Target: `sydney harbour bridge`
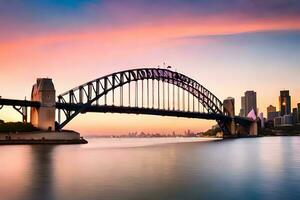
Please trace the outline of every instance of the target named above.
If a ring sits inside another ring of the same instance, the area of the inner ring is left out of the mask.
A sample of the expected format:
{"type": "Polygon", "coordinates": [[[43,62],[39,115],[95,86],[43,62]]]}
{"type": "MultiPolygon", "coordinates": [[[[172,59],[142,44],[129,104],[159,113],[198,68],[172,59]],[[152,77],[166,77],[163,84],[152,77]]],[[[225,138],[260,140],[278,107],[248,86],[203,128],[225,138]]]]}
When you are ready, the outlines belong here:
{"type": "Polygon", "coordinates": [[[31,101],[0,98],[0,109],[4,106],[11,106],[22,114],[24,123],[27,121],[27,107],[31,107],[31,123],[40,129],[57,130],[61,130],[73,119],[77,116],[88,112],[140,114],[179,117],[204,119],[216,121],[224,135],[235,135],[241,132],[252,135],[257,135],[257,125],[256,121],[252,119],[235,116],[233,99],[226,99],[223,102],[218,98],[209,90],[195,80],[181,73],[175,72],[170,69],[156,68],[140,68],[126,70],[109,74],[83,84],[67,91],[61,94],[56,97],[54,86],[51,79],[38,79],[32,90],[31,101]]]}

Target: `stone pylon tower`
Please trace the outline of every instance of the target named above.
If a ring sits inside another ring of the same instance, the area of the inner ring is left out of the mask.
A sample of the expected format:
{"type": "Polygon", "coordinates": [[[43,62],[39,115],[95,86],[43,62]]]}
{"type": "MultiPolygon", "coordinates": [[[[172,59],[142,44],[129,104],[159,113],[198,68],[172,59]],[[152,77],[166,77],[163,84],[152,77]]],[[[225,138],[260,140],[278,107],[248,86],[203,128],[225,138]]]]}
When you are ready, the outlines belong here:
{"type": "Polygon", "coordinates": [[[42,104],[40,108],[31,108],[31,121],[32,125],[42,130],[54,131],[55,129],[55,113],[56,105],[55,89],[53,84],[52,79],[46,78],[38,78],[36,84],[34,84],[32,89],[31,100],[34,101],[38,101],[42,104]]]}
{"type": "Polygon", "coordinates": [[[226,125],[231,135],[235,135],[236,133],[236,125],[234,119],[233,119],[235,115],[235,102],[234,98],[230,97],[229,97],[223,101],[223,114],[227,116],[232,117],[232,121],[226,123],[226,125]]]}

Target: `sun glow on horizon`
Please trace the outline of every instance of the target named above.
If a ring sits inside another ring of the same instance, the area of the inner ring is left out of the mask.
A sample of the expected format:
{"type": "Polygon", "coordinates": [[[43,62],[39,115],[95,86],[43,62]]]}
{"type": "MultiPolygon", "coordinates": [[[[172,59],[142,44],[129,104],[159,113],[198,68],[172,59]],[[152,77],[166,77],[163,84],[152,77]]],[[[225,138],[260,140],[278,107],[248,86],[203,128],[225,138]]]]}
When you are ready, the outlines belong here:
{"type": "MultiPolygon", "coordinates": [[[[293,107],[300,101],[300,87],[298,83],[300,46],[300,4],[286,6],[279,10],[277,8],[279,3],[284,4],[283,0],[276,2],[246,1],[236,4],[230,4],[226,1],[210,1],[206,3],[199,1],[188,2],[182,1],[174,1],[158,3],[117,1],[85,1],[70,3],[62,1],[56,4],[49,2],[45,6],[29,0],[27,5],[22,5],[17,1],[7,2],[0,4],[0,97],[7,98],[24,99],[25,96],[30,97],[31,87],[38,77],[49,77],[53,79],[57,95],[88,81],[116,71],[144,66],[157,67],[165,62],[178,71],[191,77],[206,87],[221,100],[233,95],[236,100],[236,113],[240,107],[240,98],[246,90],[255,90],[258,95],[258,106],[260,111],[265,112],[268,105],[278,105],[279,90],[286,87],[291,91],[293,107]]],[[[81,115],[69,124],[67,128],[89,133],[110,134],[116,132],[122,134],[134,131],[155,132],[183,132],[188,129],[195,131],[204,131],[216,122],[211,121],[183,119],[168,117],[142,116],[113,114],[81,115]]],[[[0,118],[10,122],[20,120],[20,115],[10,108],[3,108],[0,112],[0,118]]]]}

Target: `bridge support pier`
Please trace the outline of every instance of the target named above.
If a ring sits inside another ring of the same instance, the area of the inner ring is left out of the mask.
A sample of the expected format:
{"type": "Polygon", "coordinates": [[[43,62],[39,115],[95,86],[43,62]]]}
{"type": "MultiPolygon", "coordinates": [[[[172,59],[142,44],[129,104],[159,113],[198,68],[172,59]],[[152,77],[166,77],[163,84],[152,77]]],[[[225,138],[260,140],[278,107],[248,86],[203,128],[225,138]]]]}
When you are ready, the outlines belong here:
{"type": "Polygon", "coordinates": [[[236,135],[236,124],[233,118],[232,121],[227,123],[228,130],[229,130],[231,135],[236,135]]]}
{"type": "Polygon", "coordinates": [[[231,117],[231,120],[225,122],[225,124],[229,132],[229,136],[235,137],[240,136],[257,136],[258,134],[258,125],[256,120],[255,120],[249,124],[238,124],[235,120],[235,103],[234,98],[228,98],[224,100],[223,105],[223,111],[224,115],[231,117]]]}
{"type": "Polygon", "coordinates": [[[257,136],[258,134],[258,126],[257,121],[254,121],[249,124],[238,124],[237,133],[240,136],[257,136]]]}
{"type": "Polygon", "coordinates": [[[32,102],[33,101],[39,101],[42,105],[38,108],[31,107],[30,119],[32,125],[42,130],[54,131],[55,129],[55,118],[56,102],[55,89],[53,84],[52,79],[44,78],[39,78],[36,83],[37,84],[33,85],[31,97],[32,102]]]}
{"type": "Polygon", "coordinates": [[[257,136],[258,134],[258,126],[257,121],[255,121],[251,123],[249,129],[249,135],[252,136],[257,136]]]}
{"type": "Polygon", "coordinates": [[[235,102],[234,98],[230,98],[230,97],[223,101],[223,111],[224,115],[228,116],[232,118],[233,119],[229,121],[225,124],[228,130],[230,135],[236,135],[236,124],[234,119],[235,113],[235,102]]]}

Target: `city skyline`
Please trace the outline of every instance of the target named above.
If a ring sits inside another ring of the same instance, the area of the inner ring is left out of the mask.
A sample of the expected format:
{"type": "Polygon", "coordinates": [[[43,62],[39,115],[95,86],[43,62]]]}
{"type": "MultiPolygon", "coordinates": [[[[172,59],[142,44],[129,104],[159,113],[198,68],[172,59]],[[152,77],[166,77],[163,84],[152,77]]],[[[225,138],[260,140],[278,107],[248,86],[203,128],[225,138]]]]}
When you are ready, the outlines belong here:
{"type": "MultiPolygon", "coordinates": [[[[212,1],[193,1],[188,4],[182,1],[172,1],[168,3],[124,2],[79,1],[75,3],[70,1],[50,2],[43,4],[31,0],[23,6],[18,0],[0,4],[0,24],[2,30],[0,34],[0,82],[1,86],[0,95],[4,98],[30,98],[31,88],[37,77],[49,77],[53,79],[56,86],[57,95],[73,87],[111,72],[129,68],[148,66],[157,67],[165,62],[178,71],[186,74],[200,82],[222,100],[230,96],[236,98],[236,113],[240,108],[238,101],[245,90],[253,90],[257,92],[258,111],[266,113],[267,105],[278,105],[278,91],[289,88],[292,98],[292,109],[300,100],[300,87],[295,83],[300,72],[299,63],[300,43],[300,14],[296,12],[300,4],[294,0],[276,10],[276,4],[285,4],[285,1],[268,2],[250,1],[229,4],[224,1],[217,5],[212,1]]],[[[203,120],[193,120],[164,117],[141,116],[129,115],[125,118],[117,114],[84,114],[70,124],[69,128],[85,132],[109,134],[113,132],[127,133],[131,130],[170,132],[187,130],[198,131],[210,128],[213,123],[203,120]],[[119,127],[110,126],[118,121],[119,127]]],[[[21,117],[12,109],[4,108],[0,113],[0,118],[10,122],[21,117]]]]}
{"type": "Polygon", "coordinates": [[[1,163],[0,182],[1,200],[80,200],[95,199],[148,200],[239,199],[247,200],[260,199],[300,199],[300,144],[300,0],[0,0],[0,147],[1,163]]]}

